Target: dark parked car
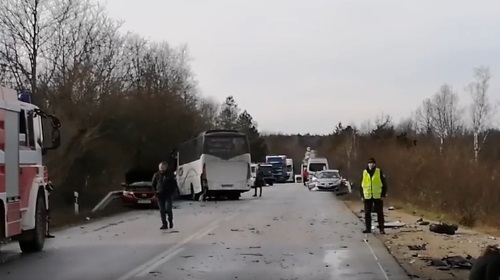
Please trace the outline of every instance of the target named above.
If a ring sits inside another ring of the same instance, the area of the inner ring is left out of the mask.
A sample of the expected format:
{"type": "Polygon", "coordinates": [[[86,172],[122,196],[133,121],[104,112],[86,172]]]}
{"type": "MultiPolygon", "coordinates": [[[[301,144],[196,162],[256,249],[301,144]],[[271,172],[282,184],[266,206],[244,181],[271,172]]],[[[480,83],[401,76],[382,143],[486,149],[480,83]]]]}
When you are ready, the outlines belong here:
{"type": "Polygon", "coordinates": [[[151,182],[154,172],[150,171],[138,170],[131,170],[125,174],[125,181],[122,185],[123,189],[123,195],[122,199],[125,206],[141,206],[158,207],[157,199],[154,191],[152,187],[152,182],[151,182]]]}

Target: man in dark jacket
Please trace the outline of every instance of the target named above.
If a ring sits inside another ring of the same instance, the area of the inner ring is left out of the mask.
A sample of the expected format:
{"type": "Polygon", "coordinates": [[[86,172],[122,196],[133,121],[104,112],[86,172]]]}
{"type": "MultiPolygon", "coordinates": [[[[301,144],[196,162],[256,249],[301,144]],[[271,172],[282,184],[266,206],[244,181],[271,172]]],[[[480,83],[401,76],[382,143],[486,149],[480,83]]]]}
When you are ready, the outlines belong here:
{"type": "Polygon", "coordinates": [[[368,162],[368,167],[364,170],[360,190],[360,194],[364,203],[365,221],[365,229],[362,233],[371,233],[372,221],[371,213],[374,209],[377,214],[378,226],[381,234],[385,234],[385,226],[383,208],[383,200],[387,195],[387,185],[385,176],[381,170],[376,166],[376,162],[374,158],[370,158],[368,162]]]}
{"type": "Polygon", "coordinates": [[[260,194],[259,197],[263,196],[262,195],[262,188],[265,184],[263,171],[262,170],[259,165],[257,168],[256,177],[254,182],[255,194],[252,196],[255,197],[257,196],[257,188],[261,189],[260,190],[260,194]]]}
{"type": "Polygon", "coordinates": [[[152,181],[152,185],[155,191],[158,201],[159,208],[161,217],[162,225],[160,229],[166,229],[174,227],[173,220],[173,197],[175,193],[175,189],[177,185],[176,182],[175,170],[173,168],[169,168],[168,162],[162,162],[159,166],[159,171],[154,174],[152,181]],[[168,221],[166,220],[168,215],[168,221]]]}

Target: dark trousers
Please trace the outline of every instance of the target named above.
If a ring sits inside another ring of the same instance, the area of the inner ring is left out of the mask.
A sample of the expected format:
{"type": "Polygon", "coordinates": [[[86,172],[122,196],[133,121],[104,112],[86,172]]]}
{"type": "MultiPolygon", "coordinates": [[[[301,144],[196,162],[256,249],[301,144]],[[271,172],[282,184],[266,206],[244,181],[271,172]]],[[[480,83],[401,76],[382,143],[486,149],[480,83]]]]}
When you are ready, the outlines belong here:
{"type": "Polygon", "coordinates": [[[384,224],[383,201],[382,199],[365,199],[364,202],[365,222],[366,230],[370,231],[372,226],[372,218],[371,213],[376,211],[377,215],[378,225],[380,230],[384,230],[384,224]]]}
{"type": "Polygon", "coordinates": [[[161,217],[161,220],[163,225],[167,225],[167,215],[168,217],[168,222],[172,224],[173,218],[173,195],[165,193],[158,193],[157,195],[158,199],[158,203],[161,217]]]}

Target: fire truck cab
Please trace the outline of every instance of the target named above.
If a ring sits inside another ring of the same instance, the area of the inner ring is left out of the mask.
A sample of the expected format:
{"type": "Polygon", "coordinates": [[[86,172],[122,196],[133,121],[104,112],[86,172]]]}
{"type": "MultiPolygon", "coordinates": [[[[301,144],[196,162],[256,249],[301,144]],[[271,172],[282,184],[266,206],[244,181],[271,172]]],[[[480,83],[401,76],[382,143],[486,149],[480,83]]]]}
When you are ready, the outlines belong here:
{"type": "Polygon", "coordinates": [[[57,117],[45,113],[32,103],[30,93],[18,93],[14,90],[0,86],[0,240],[18,240],[22,252],[37,252],[42,250],[44,246],[47,226],[48,196],[49,181],[47,168],[43,165],[42,156],[49,150],[58,148],[60,144],[60,123],[57,117]],[[44,131],[47,127],[45,120],[49,120],[51,128],[50,142],[49,146],[44,146],[44,131]]]}

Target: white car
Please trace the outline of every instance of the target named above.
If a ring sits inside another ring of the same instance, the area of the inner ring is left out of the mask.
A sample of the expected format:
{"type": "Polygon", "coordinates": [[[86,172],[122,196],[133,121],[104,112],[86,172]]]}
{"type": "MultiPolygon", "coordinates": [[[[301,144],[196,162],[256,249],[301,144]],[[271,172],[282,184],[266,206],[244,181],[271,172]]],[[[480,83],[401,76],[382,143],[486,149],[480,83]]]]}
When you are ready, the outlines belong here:
{"type": "Polygon", "coordinates": [[[308,185],[309,189],[317,188],[319,190],[326,190],[333,191],[340,194],[350,192],[350,187],[349,189],[348,183],[340,174],[339,170],[332,169],[330,170],[325,170],[316,172],[312,177],[311,175],[311,180],[309,180],[308,185]]]}

